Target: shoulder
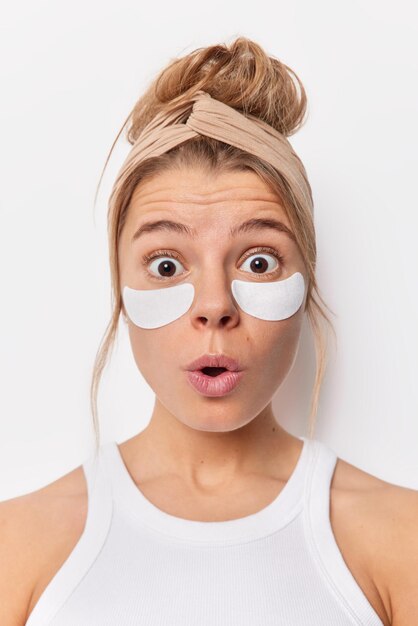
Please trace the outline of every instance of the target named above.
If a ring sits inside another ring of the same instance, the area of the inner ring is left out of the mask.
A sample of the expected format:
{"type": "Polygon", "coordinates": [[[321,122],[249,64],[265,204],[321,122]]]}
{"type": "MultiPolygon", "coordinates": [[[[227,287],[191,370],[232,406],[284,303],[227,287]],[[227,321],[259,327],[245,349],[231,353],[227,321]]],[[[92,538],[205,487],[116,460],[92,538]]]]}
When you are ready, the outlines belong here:
{"type": "Polygon", "coordinates": [[[83,531],[87,514],[87,487],[81,465],[70,472],[38,490],[4,501],[0,503],[0,624],[6,623],[12,626],[19,626],[25,623],[31,610],[45,587],[68,556],[83,531]]]}
{"type": "Polygon", "coordinates": [[[377,591],[393,626],[412,626],[418,615],[418,491],[385,481],[339,458],[332,482],[333,502],[331,506],[331,514],[356,547],[362,563],[377,591]]]}

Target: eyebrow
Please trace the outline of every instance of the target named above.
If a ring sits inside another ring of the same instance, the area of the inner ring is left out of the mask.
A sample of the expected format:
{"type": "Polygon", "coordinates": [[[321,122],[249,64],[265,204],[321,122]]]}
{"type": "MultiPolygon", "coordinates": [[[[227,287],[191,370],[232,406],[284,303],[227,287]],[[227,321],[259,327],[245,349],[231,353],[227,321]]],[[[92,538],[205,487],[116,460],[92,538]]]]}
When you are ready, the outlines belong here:
{"type": "MultiPolygon", "coordinates": [[[[296,243],[296,239],[294,233],[282,222],[273,218],[252,218],[240,224],[231,228],[229,232],[230,239],[241,233],[270,229],[285,233],[296,243]]],[[[168,231],[186,236],[190,238],[199,236],[196,230],[182,223],[166,219],[149,222],[143,224],[137,229],[132,238],[132,243],[145,233],[168,231]]]]}

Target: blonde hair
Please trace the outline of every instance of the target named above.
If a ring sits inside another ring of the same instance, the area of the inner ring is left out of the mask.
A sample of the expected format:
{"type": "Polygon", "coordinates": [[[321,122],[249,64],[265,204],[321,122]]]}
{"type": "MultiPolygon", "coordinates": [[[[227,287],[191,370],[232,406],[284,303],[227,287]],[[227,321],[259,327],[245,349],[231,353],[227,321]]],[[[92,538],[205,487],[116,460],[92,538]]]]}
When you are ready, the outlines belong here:
{"type": "MultiPolygon", "coordinates": [[[[315,276],[316,260],[316,245],[312,204],[298,202],[289,185],[275,168],[261,159],[238,148],[209,137],[199,135],[180,144],[158,157],[152,157],[140,162],[118,191],[111,193],[108,208],[108,236],[111,282],[111,296],[112,312],[95,357],[90,390],[91,405],[97,450],[100,444],[97,398],[101,375],[111,355],[117,333],[122,304],[119,276],[118,244],[133,192],[139,183],[169,169],[188,167],[204,167],[216,172],[251,170],[259,175],[279,196],[305,263],[309,281],[305,308],[314,336],[316,359],[316,370],[309,415],[309,437],[313,436],[321,386],[326,366],[328,334],[324,333],[323,323],[335,333],[332,323],[325,311],[329,309],[320,295],[315,276]]],[[[255,115],[287,137],[293,134],[303,125],[307,104],[306,93],[300,80],[290,68],[279,60],[266,54],[260,45],[245,37],[239,37],[229,45],[220,44],[199,48],[181,58],[174,59],[157,76],[137,102],[117,135],[106,160],[96,192],[96,196],[105,169],[117,140],[128,123],[126,137],[131,145],[158,112],[168,110],[175,102],[186,101],[197,91],[202,89],[213,97],[245,114],[255,115]]]]}

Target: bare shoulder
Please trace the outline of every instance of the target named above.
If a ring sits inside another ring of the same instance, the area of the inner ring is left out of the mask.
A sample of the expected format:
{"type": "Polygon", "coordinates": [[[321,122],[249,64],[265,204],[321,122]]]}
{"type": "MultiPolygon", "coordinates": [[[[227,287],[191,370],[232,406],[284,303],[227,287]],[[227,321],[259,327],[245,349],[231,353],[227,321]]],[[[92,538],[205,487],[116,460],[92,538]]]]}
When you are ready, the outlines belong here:
{"type": "Polygon", "coordinates": [[[70,472],[38,490],[4,501],[0,501],[0,624],[7,624],[11,626],[21,626],[25,624],[31,611],[45,588],[73,549],[83,531],[87,515],[87,487],[81,465],[70,472]]]}
{"type": "Polygon", "coordinates": [[[337,541],[342,549],[343,555],[358,580],[384,623],[393,626],[413,626],[418,623],[418,491],[385,481],[339,458],[332,482],[331,519],[337,541]]]}

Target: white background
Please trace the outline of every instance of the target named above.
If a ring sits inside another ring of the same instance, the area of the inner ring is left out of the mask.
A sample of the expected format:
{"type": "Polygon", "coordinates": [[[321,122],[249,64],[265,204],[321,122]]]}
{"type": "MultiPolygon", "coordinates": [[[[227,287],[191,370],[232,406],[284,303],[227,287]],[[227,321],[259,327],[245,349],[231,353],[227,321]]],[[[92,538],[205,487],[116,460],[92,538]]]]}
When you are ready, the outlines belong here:
{"type": "MultiPolygon", "coordinates": [[[[418,26],[413,2],[299,0],[251,3],[214,1],[204,4],[182,0],[165,5],[124,0],[59,2],[26,0],[3,7],[0,29],[1,131],[0,255],[1,287],[0,330],[0,500],[37,489],[79,465],[94,448],[88,393],[94,356],[111,312],[106,230],[107,193],[130,145],[122,137],[107,170],[95,210],[92,205],[96,186],[110,146],[137,98],[156,74],[170,60],[205,45],[230,42],[239,35],[250,37],[297,72],[308,94],[308,120],[290,141],[305,164],[314,194],[318,252],[318,279],[322,295],[334,313],[339,349],[331,357],[322,390],[315,436],[330,445],[340,457],[386,480],[418,489],[418,425],[417,182],[418,26]]],[[[102,382],[99,398],[102,441],[127,439],[147,426],[155,397],[136,368],[124,326],[102,382]]],[[[281,423],[295,435],[305,435],[314,364],[311,340],[306,326],[295,365],[273,402],[281,423]]]]}

